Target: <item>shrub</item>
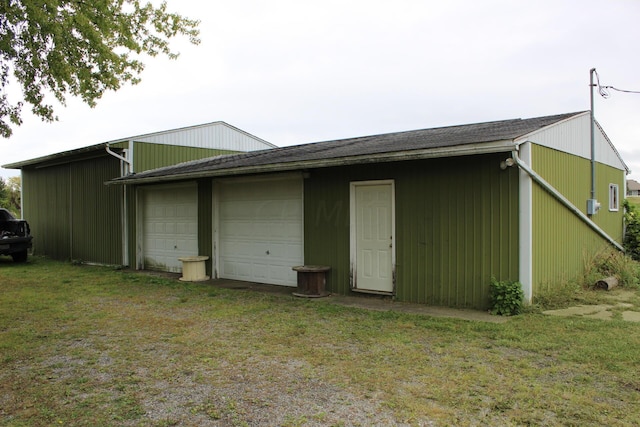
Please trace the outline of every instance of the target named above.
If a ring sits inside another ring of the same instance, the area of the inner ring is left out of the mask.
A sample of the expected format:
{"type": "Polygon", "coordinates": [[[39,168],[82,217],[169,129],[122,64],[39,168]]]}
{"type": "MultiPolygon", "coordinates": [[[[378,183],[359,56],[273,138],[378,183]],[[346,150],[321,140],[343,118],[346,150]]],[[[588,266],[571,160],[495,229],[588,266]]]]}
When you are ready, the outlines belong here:
{"type": "Polygon", "coordinates": [[[506,281],[498,281],[494,278],[491,279],[490,290],[489,296],[490,300],[490,312],[495,315],[504,315],[509,316],[519,314],[522,310],[523,306],[524,294],[520,282],[506,281]]]}
{"type": "Polygon", "coordinates": [[[629,203],[629,202],[626,198],[623,203],[625,211],[625,232],[623,244],[627,255],[636,260],[640,260],[640,213],[637,207],[629,203]]]}

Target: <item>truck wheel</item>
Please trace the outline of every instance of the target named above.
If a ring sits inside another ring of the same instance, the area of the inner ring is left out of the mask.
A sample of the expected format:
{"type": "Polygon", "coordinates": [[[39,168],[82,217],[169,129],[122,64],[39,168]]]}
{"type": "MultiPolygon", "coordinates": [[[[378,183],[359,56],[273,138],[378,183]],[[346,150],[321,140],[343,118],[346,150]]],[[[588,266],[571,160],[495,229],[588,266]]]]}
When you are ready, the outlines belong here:
{"type": "Polygon", "coordinates": [[[11,254],[13,261],[19,263],[26,262],[28,254],[27,255],[27,250],[23,250],[25,251],[18,252],[11,254]]]}

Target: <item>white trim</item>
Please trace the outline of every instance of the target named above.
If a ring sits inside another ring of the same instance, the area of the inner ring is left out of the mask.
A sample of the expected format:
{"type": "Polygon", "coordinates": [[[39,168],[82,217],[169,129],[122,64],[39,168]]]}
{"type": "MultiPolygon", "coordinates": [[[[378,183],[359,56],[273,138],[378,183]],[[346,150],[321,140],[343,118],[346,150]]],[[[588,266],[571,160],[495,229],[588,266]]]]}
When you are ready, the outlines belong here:
{"type": "Polygon", "coordinates": [[[354,181],[350,182],[350,289],[353,291],[369,293],[395,294],[396,288],[396,225],[395,212],[396,206],[395,199],[395,180],[391,179],[385,180],[354,181]],[[359,186],[371,186],[374,185],[390,185],[391,189],[391,243],[392,247],[391,254],[392,282],[392,289],[391,293],[383,292],[368,291],[365,289],[359,289],[357,286],[357,253],[356,204],[355,189],[359,186]]]}
{"type": "Polygon", "coordinates": [[[141,192],[142,187],[135,187],[135,194],[136,216],[135,223],[136,221],[136,262],[135,269],[140,270],[144,270],[144,257],[142,256],[144,249],[143,238],[142,234],[143,226],[143,211],[141,192]]]}
{"type": "Polygon", "coordinates": [[[212,241],[212,278],[216,279],[219,278],[219,246],[219,208],[220,204],[219,183],[212,179],[212,234],[213,232],[212,241]]]}
{"type": "Polygon", "coordinates": [[[305,216],[306,218],[305,211],[305,175],[301,174],[300,186],[301,196],[301,207],[302,211],[301,218],[301,224],[302,228],[301,230],[302,252],[302,263],[304,266],[306,262],[305,259],[305,216]]]}
{"type": "MultiPolygon", "coordinates": [[[[519,278],[525,297],[525,301],[531,303],[533,292],[533,220],[532,209],[533,205],[532,201],[533,185],[532,178],[523,170],[519,168],[519,238],[520,242],[519,247],[519,278]]],[[[525,163],[531,164],[531,142],[525,142],[518,147],[519,151],[519,155],[525,163]]]]}

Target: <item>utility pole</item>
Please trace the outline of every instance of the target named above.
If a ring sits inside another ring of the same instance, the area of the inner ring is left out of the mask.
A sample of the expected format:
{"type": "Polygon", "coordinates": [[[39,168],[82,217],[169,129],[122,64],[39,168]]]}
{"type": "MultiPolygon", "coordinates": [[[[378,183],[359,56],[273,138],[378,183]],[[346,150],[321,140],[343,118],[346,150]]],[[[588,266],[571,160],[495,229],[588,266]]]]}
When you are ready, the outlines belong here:
{"type": "Polygon", "coordinates": [[[587,202],[587,214],[592,215],[596,214],[599,208],[599,204],[596,199],[596,183],[595,179],[596,175],[595,152],[595,127],[594,104],[594,90],[595,86],[594,81],[594,75],[597,69],[593,68],[590,71],[590,128],[591,150],[591,189],[590,198],[587,202]]]}

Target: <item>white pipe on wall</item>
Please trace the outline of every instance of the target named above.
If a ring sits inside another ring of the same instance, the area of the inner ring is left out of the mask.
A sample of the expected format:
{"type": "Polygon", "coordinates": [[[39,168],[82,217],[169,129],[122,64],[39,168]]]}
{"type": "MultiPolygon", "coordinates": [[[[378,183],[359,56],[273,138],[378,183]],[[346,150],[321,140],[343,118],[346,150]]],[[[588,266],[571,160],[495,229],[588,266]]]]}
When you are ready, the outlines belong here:
{"type": "Polygon", "coordinates": [[[517,152],[513,151],[513,159],[520,169],[526,172],[532,179],[546,190],[586,224],[615,247],[624,252],[623,246],[610,236],[574,205],[556,189],[533,170],[519,158],[517,152]]]}

